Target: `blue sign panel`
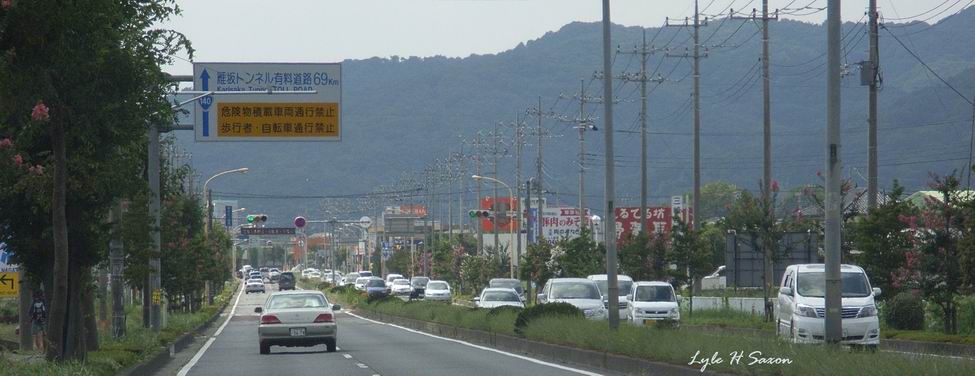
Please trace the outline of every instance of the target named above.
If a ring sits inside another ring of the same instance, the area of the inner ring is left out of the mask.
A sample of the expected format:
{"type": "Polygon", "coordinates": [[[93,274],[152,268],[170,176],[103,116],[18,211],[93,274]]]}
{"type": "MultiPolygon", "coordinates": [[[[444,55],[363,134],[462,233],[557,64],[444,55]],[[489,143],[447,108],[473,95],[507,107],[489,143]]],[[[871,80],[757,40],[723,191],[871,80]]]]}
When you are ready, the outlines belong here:
{"type": "Polygon", "coordinates": [[[233,226],[233,207],[228,205],[229,206],[225,206],[225,226],[229,228],[233,226]]]}

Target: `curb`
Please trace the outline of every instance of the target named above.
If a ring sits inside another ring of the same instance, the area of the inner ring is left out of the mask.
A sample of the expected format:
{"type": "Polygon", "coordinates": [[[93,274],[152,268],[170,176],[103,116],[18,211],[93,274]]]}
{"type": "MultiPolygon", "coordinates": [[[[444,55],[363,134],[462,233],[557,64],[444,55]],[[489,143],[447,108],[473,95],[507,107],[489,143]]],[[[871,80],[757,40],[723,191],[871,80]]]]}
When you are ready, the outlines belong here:
{"type": "MultiPolygon", "coordinates": [[[[921,341],[890,339],[881,339],[880,346],[881,351],[888,351],[907,352],[928,355],[960,357],[971,358],[975,361],[975,345],[940,342],[921,341]]],[[[717,332],[760,337],[775,337],[775,333],[767,330],[744,328],[698,325],[682,325],[681,328],[684,329],[707,332],[717,332]]]]}
{"type": "MultiPolygon", "coordinates": [[[[620,373],[627,375],[702,375],[700,369],[653,361],[605,352],[584,349],[535,341],[517,337],[419,320],[362,311],[356,311],[361,315],[375,320],[394,324],[440,336],[461,340],[517,354],[530,356],[556,363],[568,364],[620,373]]],[[[712,372],[706,374],[718,374],[712,372]]]]}
{"type": "MultiPolygon", "coordinates": [[[[158,351],[144,361],[119,371],[117,375],[124,376],[143,375],[152,374],[165,367],[174,354],[186,348],[194,341],[196,336],[205,333],[210,326],[220,318],[222,312],[229,306],[231,299],[228,299],[215,314],[195,329],[180,336],[166,347],[160,347],[158,351]]],[[[235,289],[231,296],[235,295],[240,287],[240,285],[235,289]]]]}

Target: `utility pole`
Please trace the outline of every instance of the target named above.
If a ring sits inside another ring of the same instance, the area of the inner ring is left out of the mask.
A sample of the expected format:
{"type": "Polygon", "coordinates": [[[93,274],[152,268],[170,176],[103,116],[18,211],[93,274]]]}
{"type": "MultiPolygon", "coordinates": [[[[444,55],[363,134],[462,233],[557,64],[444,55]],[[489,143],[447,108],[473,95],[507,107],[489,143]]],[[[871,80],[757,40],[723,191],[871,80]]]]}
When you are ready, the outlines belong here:
{"type": "Polygon", "coordinates": [[[825,249],[825,280],[826,284],[825,299],[825,338],[827,343],[838,345],[842,337],[841,310],[841,231],[842,227],[841,216],[842,199],[841,194],[841,175],[842,171],[840,122],[841,116],[841,55],[840,46],[841,24],[840,0],[828,0],[827,21],[827,83],[826,166],[826,178],[825,249]]]}
{"type": "Polygon", "coordinates": [[[466,156],[464,153],[464,144],[462,141],[460,151],[458,155],[458,175],[460,190],[458,197],[458,218],[459,236],[458,234],[459,243],[463,243],[464,227],[464,223],[465,217],[463,209],[463,202],[466,197],[466,180],[467,182],[464,160],[465,162],[466,156]]]}
{"type": "Polygon", "coordinates": [[[453,225],[453,213],[451,199],[451,194],[453,175],[454,177],[453,170],[452,158],[449,157],[444,160],[445,169],[446,191],[444,196],[444,200],[447,211],[447,234],[448,244],[453,244],[453,233],[452,229],[453,225]]]}
{"type": "Polygon", "coordinates": [[[604,81],[604,96],[606,100],[604,105],[605,177],[605,208],[606,218],[604,226],[606,236],[604,240],[607,254],[607,269],[609,321],[610,329],[617,329],[619,325],[619,301],[617,273],[617,256],[615,240],[615,221],[612,216],[616,213],[614,203],[615,199],[613,125],[612,74],[610,22],[610,0],[603,0],[602,4],[603,18],[602,22],[603,38],[603,58],[604,72],[607,77],[604,81]]]}
{"type": "MultiPolygon", "coordinates": [[[[481,176],[482,156],[482,135],[480,131],[477,131],[475,138],[475,156],[476,160],[475,167],[475,174],[481,176]]],[[[473,220],[476,224],[477,232],[477,239],[478,255],[484,255],[483,234],[482,221],[478,218],[473,220]]],[[[476,181],[477,189],[477,200],[475,204],[475,209],[480,209],[482,198],[482,184],[480,180],[476,181]]]]}
{"type": "MultiPolygon", "coordinates": [[[[569,119],[563,118],[562,120],[574,123],[579,132],[578,137],[579,151],[578,158],[579,176],[578,213],[580,234],[586,225],[584,204],[585,188],[584,180],[585,172],[584,134],[586,129],[597,130],[593,123],[593,119],[585,115],[585,105],[588,103],[599,103],[603,102],[605,98],[585,96],[585,80],[580,80],[580,93],[573,98],[579,101],[579,116],[574,119],[569,119]]],[[[560,98],[570,98],[564,95],[560,95],[560,98]]]]}
{"type": "Polygon", "coordinates": [[[633,75],[624,73],[621,78],[625,81],[640,82],[641,88],[641,111],[640,115],[641,127],[641,192],[640,196],[641,218],[641,232],[646,233],[648,226],[647,203],[648,181],[647,170],[648,172],[647,129],[647,93],[646,88],[648,82],[662,82],[662,77],[654,78],[648,77],[646,67],[649,56],[656,52],[656,49],[647,46],[646,35],[646,30],[643,28],[643,38],[641,47],[632,51],[617,51],[621,54],[628,54],[639,55],[641,64],[640,73],[633,75]]]}
{"type": "MultiPolygon", "coordinates": [[[[498,127],[500,123],[495,123],[495,126],[493,134],[493,178],[498,180],[498,160],[499,150],[498,148],[500,135],[498,127]]],[[[494,247],[495,253],[500,254],[499,234],[497,213],[495,213],[495,221],[493,225],[494,247]]],[[[498,185],[495,181],[494,186],[492,212],[496,212],[499,207],[498,200],[498,185]]]]}
{"type": "Polygon", "coordinates": [[[700,204],[700,120],[700,59],[707,56],[707,51],[702,55],[700,50],[699,31],[700,27],[707,26],[707,18],[702,24],[700,17],[698,0],[695,0],[694,9],[693,23],[689,25],[686,17],[683,24],[671,24],[668,18],[664,26],[683,27],[693,27],[693,54],[688,54],[685,50],[684,54],[668,54],[665,56],[674,57],[691,57],[693,60],[693,67],[692,71],[693,79],[693,166],[693,187],[692,218],[696,218],[699,212],[700,204]]]}
{"type": "Polygon", "coordinates": [[[536,230],[535,234],[536,242],[541,238],[543,226],[543,212],[544,208],[543,201],[543,159],[543,138],[545,132],[542,126],[542,120],[544,116],[555,116],[550,112],[542,112],[542,99],[540,95],[538,98],[538,104],[536,108],[527,110],[529,114],[535,116],[537,121],[537,126],[533,131],[535,136],[537,136],[536,177],[533,186],[536,190],[539,203],[536,214],[536,230]]]}
{"type": "MultiPolygon", "coordinates": [[[[516,272],[519,261],[522,248],[521,235],[523,214],[522,216],[521,187],[521,164],[523,152],[523,141],[524,125],[520,116],[516,115],[515,128],[516,171],[515,186],[515,197],[510,199],[514,200],[515,207],[509,209],[516,213],[515,222],[508,225],[515,226],[516,242],[516,247],[513,254],[515,262],[512,266],[514,267],[516,272]]],[[[517,273],[514,274],[517,278],[517,273]]]]}
{"type": "Polygon", "coordinates": [[[868,115],[868,177],[867,181],[868,189],[868,208],[872,209],[877,206],[878,184],[878,154],[877,131],[878,120],[877,115],[878,106],[879,60],[879,40],[877,0],[869,0],[869,30],[870,60],[862,65],[861,74],[867,76],[869,88],[868,115]]]}
{"type": "MultiPolygon", "coordinates": [[[[762,70],[763,92],[763,162],[762,199],[766,206],[768,212],[766,214],[771,218],[774,214],[774,206],[771,189],[772,185],[771,132],[770,80],[769,75],[770,58],[769,51],[769,20],[777,20],[779,15],[770,18],[768,10],[768,0],[763,0],[761,17],[763,38],[762,70]]],[[[766,317],[770,317],[772,310],[771,296],[766,295],[772,290],[774,278],[773,274],[774,266],[771,251],[773,244],[764,244],[763,277],[765,296],[765,305],[766,317]]],[[[736,17],[731,9],[731,18],[751,21],[759,19],[754,10],[749,17],[736,17]]]]}
{"type": "MultiPolygon", "coordinates": [[[[148,165],[148,179],[150,190],[149,215],[152,219],[150,231],[150,248],[154,251],[153,255],[159,255],[161,248],[160,225],[161,221],[160,214],[160,136],[159,125],[152,123],[149,128],[148,165]]],[[[143,319],[148,319],[144,325],[157,333],[161,328],[161,306],[154,298],[157,294],[161,294],[161,263],[158,256],[152,256],[149,261],[149,269],[148,284],[144,287],[143,300],[143,319]]]]}

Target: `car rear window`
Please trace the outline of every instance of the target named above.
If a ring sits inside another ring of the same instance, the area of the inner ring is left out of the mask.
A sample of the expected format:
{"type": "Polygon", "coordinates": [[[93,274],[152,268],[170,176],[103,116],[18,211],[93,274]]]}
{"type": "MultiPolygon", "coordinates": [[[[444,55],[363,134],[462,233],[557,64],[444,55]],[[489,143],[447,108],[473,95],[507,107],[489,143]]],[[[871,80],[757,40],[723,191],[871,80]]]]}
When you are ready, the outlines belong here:
{"type": "Polygon", "coordinates": [[[448,285],[444,282],[432,282],[427,284],[427,289],[434,290],[443,290],[447,289],[448,285]]]}
{"type": "Polygon", "coordinates": [[[278,277],[282,280],[292,280],[294,279],[294,275],[292,273],[288,272],[284,273],[283,273],[278,277]]]}
{"type": "Polygon", "coordinates": [[[319,308],[326,307],[327,302],[322,295],[314,294],[289,294],[285,295],[281,295],[273,296],[268,305],[270,309],[290,309],[313,308],[319,308]]]}

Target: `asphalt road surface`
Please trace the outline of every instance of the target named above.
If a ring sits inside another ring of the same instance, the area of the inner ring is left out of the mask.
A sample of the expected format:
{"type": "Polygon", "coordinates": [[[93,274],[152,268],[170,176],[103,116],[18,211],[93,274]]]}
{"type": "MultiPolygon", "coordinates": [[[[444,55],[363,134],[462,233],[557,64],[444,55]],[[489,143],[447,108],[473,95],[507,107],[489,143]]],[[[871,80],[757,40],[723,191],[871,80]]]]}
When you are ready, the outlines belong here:
{"type": "Polygon", "coordinates": [[[228,321],[217,322],[222,326],[180,371],[179,375],[289,375],[461,375],[468,376],[491,375],[596,375],[601,373],[542,361],[414,331],[358,317],[353,313],[341,311],[335,316],[339,326],[337,352],[328,354],[324,345],[309,347],[286,347],[272,346],[270,355],[260,355],[257,336],[259,317],[253,309],[262,304],[269,294],[245,294],[240,296],[233,314],[228,321]]]}

